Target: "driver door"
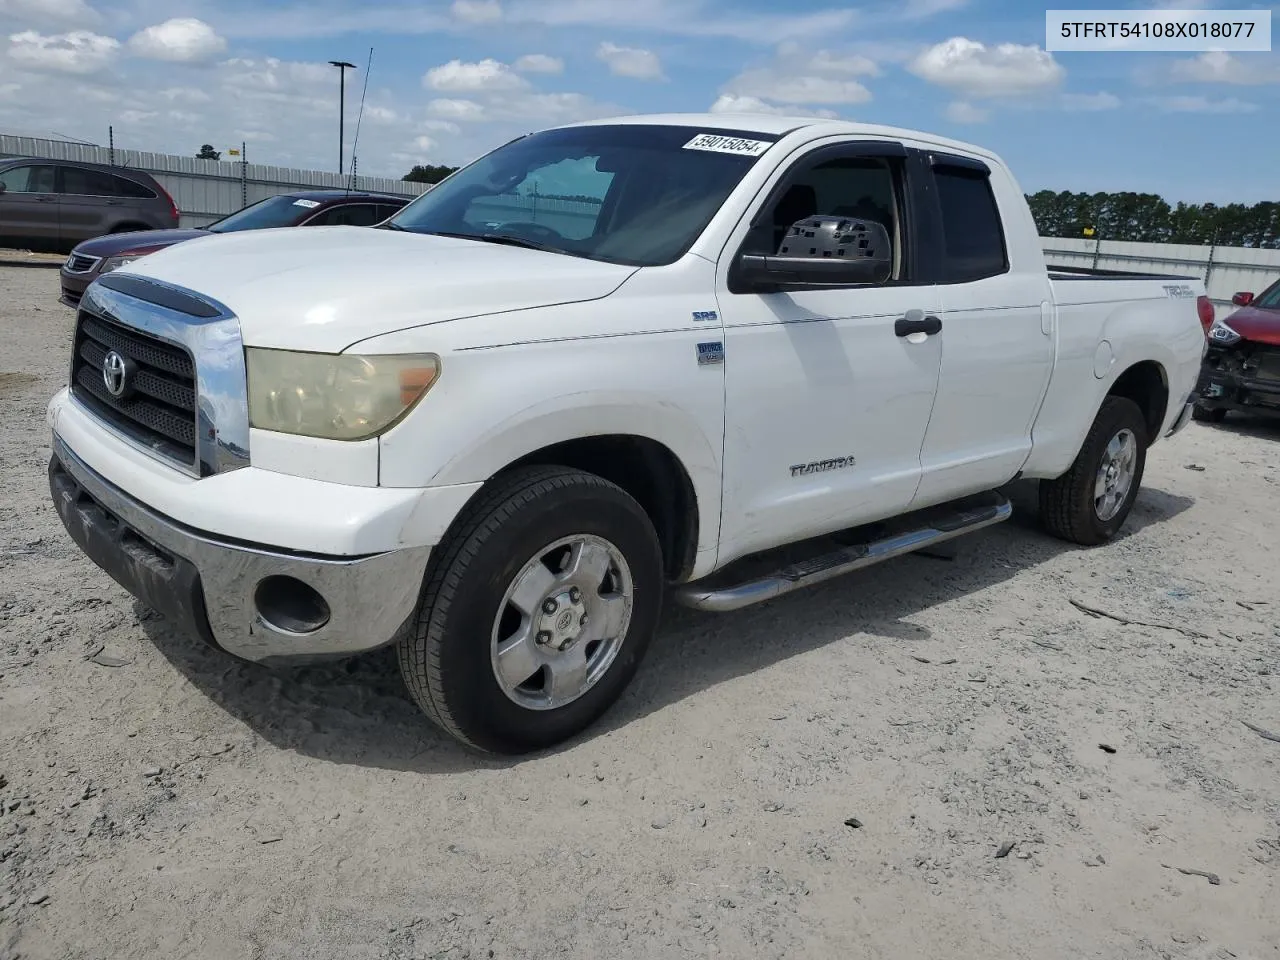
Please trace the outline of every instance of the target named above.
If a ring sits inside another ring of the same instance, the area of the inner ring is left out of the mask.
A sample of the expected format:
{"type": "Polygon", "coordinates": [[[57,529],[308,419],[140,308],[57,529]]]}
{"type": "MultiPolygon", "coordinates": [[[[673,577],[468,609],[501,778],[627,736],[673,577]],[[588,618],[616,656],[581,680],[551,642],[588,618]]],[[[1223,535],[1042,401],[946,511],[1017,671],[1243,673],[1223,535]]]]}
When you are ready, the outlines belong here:
{"type": "Polygon", "coordinates": [[[938,385],[941,362],[940,337],[917,332],[906,336],[895,324],[901,318],[940,315],[938,288],[925,276],[916,228],[919,211],[919,156],[894,141],[830,142],[806,153],[773,181],[750,216],[732,236],[719,267],[718,295],[725,336],[726,418],[721,564],[745,554],[902,513],[911,502],[921,478],[921,451],[938,385]],[[895,262],[891,279],[885,284],[795,289],[764,293],[734,287],[732,264],[741,253],[773,253],[789,225],[813,214],[856,217],[880,221],[888,230],[895,262]]]}

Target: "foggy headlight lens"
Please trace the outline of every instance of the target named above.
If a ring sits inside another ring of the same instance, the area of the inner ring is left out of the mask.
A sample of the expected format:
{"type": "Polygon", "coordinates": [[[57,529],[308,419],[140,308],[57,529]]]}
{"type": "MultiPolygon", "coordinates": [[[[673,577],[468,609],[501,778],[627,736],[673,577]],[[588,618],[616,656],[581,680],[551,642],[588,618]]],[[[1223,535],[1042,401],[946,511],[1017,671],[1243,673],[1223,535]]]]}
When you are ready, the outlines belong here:
{"type": "Polygon", "coordinates": [[[308,353],[272,349],[246,348],[246,359],[250,421],[253,428],[320,438],[351,441],[368,439],[386,431],[410,410],[435,382],[440,372],[439,358],[431,354],[366,356],[308,353]]]}
{"type": "Polygon", "coordinates": [[[140,258],[139,255],[126,255],[108,258],[102,265],[100,270],[100,274],[105,274],[125,266],[140,258]]]}

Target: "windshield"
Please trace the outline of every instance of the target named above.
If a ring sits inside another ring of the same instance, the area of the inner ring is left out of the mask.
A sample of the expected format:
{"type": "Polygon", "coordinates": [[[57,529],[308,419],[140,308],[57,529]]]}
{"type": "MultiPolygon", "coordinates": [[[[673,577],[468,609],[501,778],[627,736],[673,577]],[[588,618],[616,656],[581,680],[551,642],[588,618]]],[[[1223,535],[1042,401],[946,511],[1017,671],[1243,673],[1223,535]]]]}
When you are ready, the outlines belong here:
{"type": "Polygon", "coordinates": [[[1280,310],[1280,282],[1277,282],[1265,290],[1256,298],[1252,304],[1253,306],[1265,309],[1276,309],[1280,310]]]}
{"type": "Polygon", "coordinates": [[[513,141],[465,167],[403,208],[387,225],[414,232],[494,239],[501,237],[566,254],[630,265],[655,266],[672,262],[684,254],[747,171],[777,136],[737,131],[637,124],[585,126],[544,131],[513,141]]]}
{"type": "Polygon", "coordinates": [[[222,232],[292,226],[301,218],[321,205],[316,201],[295,199],[289,196],[274,196],[250,205],[208,225],[205,229],[214,232],[222,232]]]}

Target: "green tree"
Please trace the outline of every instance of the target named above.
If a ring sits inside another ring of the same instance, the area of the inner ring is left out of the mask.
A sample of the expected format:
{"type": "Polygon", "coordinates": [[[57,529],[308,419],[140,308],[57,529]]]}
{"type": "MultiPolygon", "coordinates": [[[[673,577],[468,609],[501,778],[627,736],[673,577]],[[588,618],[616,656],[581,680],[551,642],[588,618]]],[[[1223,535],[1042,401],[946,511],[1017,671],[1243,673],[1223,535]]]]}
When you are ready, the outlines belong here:
{"type": "Polygon", "coordinates": [[[459,168],[440,165],[416,165],[402,178],[404,181],[437,184],[459,168]]]}
{"type": "Polygon", "coordinates": [[[1107,240],[1280,249],[1280,202],[1266,201],[1251,205],[1239,204],[1218,205],[1178,203],[1174,208],[1158,195],[1127,192],[1087,194],[1043,190],[1026,197],[1041,236],[1071,238],[1082,237],[1086,227],[1095,227],[1098,237],[1107,240]]]}
{"type": "Polygon", "coordinates": [[[215,150],[211,144],[203,144],[196,156],[197,159],[219,160],[221,156],[221,152],[215,150]]]}

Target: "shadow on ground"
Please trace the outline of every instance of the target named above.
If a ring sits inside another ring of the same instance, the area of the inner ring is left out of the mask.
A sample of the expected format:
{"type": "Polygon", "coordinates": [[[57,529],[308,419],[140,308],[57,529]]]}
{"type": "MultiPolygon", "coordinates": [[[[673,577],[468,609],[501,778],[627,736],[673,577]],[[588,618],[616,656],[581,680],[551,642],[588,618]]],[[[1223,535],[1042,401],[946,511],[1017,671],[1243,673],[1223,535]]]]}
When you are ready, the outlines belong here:
{"type": "MultiPolygon", "coordinates": [[[[861,633],[914,641],[928,639],[928,632],[908,621],[921,610],[993,587],[1074,548],[1042,533],[1038,527],[1034,484],[1017,484],[1005,491],[1016,506],[1013,521],[945,544],[938,556],[911,555],[732,614],[703,614],[668,604],[662,627],[637,677],[619,703],[584,738],[608,732],[724,682],[861,633]]],[[[161,653],[214,702],[275,746],[327,761],[427,773],[513,766],[528,759],[493,759],[467,751],[433,725],[410,700],[399,675],[393,649],[338,663],[276,671],[240,662],[181,634],[151,614],[142,625],[161,653]]],[[[1125,537],[1175,517],[1193,505],[1192,500],[1145,487],[1125,527],[1125,537]]]]}

